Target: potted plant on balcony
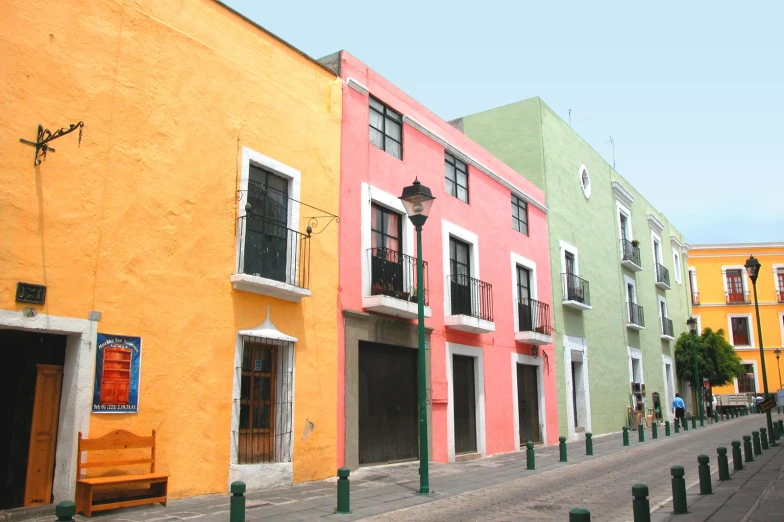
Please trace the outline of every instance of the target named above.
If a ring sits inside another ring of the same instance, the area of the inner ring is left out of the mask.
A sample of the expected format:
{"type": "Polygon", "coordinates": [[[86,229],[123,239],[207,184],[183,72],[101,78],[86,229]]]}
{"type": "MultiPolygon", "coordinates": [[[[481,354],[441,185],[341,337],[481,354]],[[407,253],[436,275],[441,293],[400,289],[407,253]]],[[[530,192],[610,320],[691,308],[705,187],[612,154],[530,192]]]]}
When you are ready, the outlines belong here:
{"type": "Polygon", "coordinates": [[[403,300],[408,301],[410,298],[410,292],[404,291],[402,292],[401,293],[401,297],[403,300]]]}
{"type": "Polygon", "coordinates": [[[413,287],[410,293],[409,300],[409,301],[413,303],[417,303],[418,301],[418,289],[417,287],[413,287]]]}
{"type": "Polygon", "coordinates": [[[631,241],[632,246],[636,248],[639,247],[639,241],[635,239],[631,241]]]}
{"type": "Polygon", "coordinates": [[[371,295],[380,295],[384,293],[384,285],[382,284],[373,284],[371,290],[371,295]]]}
{"type": "Polygon", "coordinates": [[[395,290],[394,285],[391,283],[387,283],[385,286],[383,294],[391,297],[400,298],[400,292],[395,290]]]}

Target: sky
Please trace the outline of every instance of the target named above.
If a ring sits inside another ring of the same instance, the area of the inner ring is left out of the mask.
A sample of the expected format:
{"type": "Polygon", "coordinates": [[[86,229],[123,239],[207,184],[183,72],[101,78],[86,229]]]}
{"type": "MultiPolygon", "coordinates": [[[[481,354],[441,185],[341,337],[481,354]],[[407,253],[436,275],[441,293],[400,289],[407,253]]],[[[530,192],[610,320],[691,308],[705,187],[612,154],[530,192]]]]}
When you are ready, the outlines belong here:
{"type": "Polygon", "coordinates": [[[614,152],[608,138],[614,138],[616,169],[683,233],[689,243],[784,242],[784,176],[782,172],[784,99],[784,2],[763,1],[733,2],[695,0],[672,2],[548,1],[536,2],[488,0],[478,1],[318,1],[224,0],[228,5],[316,59],[344,48],[446,121],[538,95],[566,121],[571,113],[572,128],[612,165],[614,152]]]}

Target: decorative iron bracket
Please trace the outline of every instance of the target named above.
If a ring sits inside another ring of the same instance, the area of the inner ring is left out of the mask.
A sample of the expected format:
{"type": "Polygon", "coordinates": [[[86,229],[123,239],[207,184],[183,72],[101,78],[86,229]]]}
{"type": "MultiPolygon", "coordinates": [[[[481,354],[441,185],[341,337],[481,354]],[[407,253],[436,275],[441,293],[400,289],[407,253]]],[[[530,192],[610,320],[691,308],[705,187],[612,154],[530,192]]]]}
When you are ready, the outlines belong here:
{"type": "MultiPolygon", "coordinates": [[[[316,211],[324,213],[324,215],[312,216],[304,216],[308,223],[306,230],[307,235],[315,234],[317,235],[324,231],[333,221],[336,223],[340,223],[340,218],[339,216],[292,198],[286,198],[290,201],[292,201],[316,211]],[[319,228],[319,219],[327,220],[323,227],[318,231],[314,233],[314,229],[319,228]]],[[[237,200],[242,201],[243,194],[247,193],[247,190],[237,190],[237,200]]],[[[246,212],[250,210],[246,206],[246,212]]]]}
{"type": "Polygon", "coordinates": [[[79,132],[78,143],[81,144],[82,136],[82,130],[84,126],[84,122],[80,121],[75,124],[70,124],[68,128],[61,128],[53,132],[39,124],[36,141],[34,142],[20,138],[20,142],[36,147],[34,161],[35,166],[40,165],[43,160],[45,160],[47,152],[56,152],[55,149],[48,145],[49,142],[72,132],[78,128],[79,132]]]}

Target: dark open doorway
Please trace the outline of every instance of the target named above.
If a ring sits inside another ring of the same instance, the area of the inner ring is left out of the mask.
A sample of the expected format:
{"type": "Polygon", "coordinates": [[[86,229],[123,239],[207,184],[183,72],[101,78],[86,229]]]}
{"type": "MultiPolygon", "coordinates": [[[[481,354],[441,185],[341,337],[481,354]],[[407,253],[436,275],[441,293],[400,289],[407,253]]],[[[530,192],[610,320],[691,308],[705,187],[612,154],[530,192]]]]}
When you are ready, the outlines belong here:
{"type": "MultiPolygon", "coordinates": [[[[31,502],[29,497],[27,503],[51,503],[51,485],[54,470],[43,469],[38,474],[38,478],[33,477],[34,473],[28,473],[28,464],[34,408],[36,401],[36,382],[42,365],[61,369],[65,360],[66,336],[4,329],[0,329],[0,423],[0,476],[0,509],[20,507],[26,504],[26,485],[29,476],[40,485],[41,472],[44,478],[43,490],[48,486],[48,498],[31,502]]],[[[49,413],[50,426],[53,417],[54,431],[51,439],[42,443],[53,448],[56,444],[56,430],[57,420],[55,412],[41,400],[39,392],[39,413],[49,413]]],[[[56,380],[57,386],[56,395],[59,409],[60,381],[56,380]]]]}

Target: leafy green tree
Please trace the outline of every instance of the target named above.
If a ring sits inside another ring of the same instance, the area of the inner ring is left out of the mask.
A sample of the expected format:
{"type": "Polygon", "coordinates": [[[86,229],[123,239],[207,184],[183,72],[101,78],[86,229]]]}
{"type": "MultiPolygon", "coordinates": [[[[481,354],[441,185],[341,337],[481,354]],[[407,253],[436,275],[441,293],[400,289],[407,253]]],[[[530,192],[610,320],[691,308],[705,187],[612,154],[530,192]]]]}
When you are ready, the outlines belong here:
{"type": "MultiPolygon", "coordinates": [[[[696,337],[696,348],[699,365],[700,377],[709,379],[711,387],[721,386],[733,382],[734,378],[744,375],[745,370],[740,358],[736,353],[733,346],[728,343],[724,336],[726,332],[722,329],[714,331],[710,328],[705,328],[702,333],[696,337]]],[[[691,334],[684,331],[677,341],[675,349],[676,371],[679,379],[690,383],[694,389],[698,386],[694,373],[694,361],[691,334]]]]}

